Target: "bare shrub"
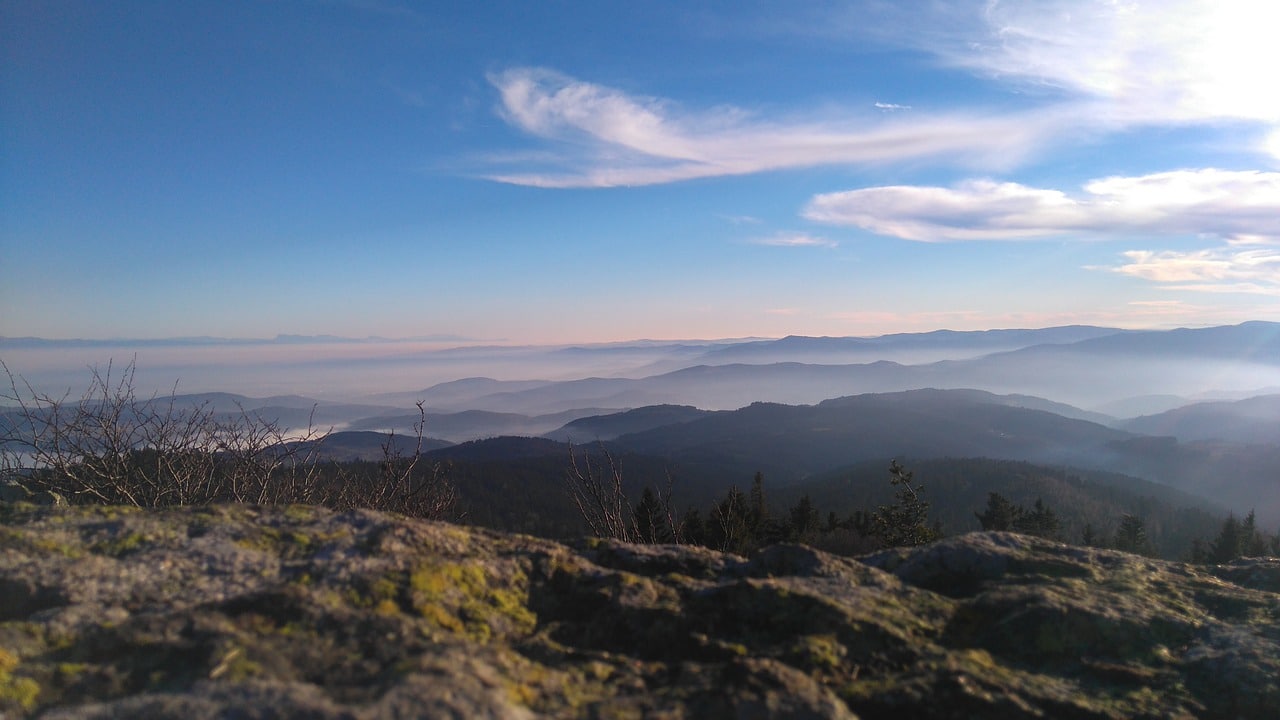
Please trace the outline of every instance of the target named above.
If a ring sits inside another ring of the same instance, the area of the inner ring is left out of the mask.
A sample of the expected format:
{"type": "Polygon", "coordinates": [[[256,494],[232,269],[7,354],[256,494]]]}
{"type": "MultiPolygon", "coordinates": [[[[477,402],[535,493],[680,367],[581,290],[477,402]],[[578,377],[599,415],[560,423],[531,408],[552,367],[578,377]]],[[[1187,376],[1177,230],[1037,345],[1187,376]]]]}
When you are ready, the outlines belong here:
{"type": "Polygon", "coordinates": [[[370,507],[416,517],[431,519],[454,518],[458,499],[457,490],[449,475],[447,466],[437,461],[423,462],[422,451],[426,420],[424,403],[420,401],[416,403],[420,418],[413,424],[415,445],[411,454],[407,454],[397,445],[394,431],[382,445],[383,458],[376,473],[341,473],[335,488],[336,495],[330,503],[337,507],[370,507]]]}
{"type": "Polygon", "coordinates": [[[105,370],[93,369],[88,389],[77,399],[38,392],[0,362],[10,382],[0,400],[14,405],[0,426],[0,469],[7,475],[19,475],[27,489],[55,493],[71,502],[130,505],[148,507],[229,502],[264,504],[315,504],[341,508],[364,507],[429,518],[447,518],[456,506],[457,492],[442,464],[420,461],[426,412],[418,402],[420,420],[415,424],[416,448],[408,457],[396,447],[394,435],[383,445],[384,459],[378,472],[361,472],[321,462],[321,446],[331,431],[317,429],[310,418],[306,429],[294,430],[239,406],[236,413],[218,414],[208,403],[184,405],[174,391],[166,397],[139,397],[135,390],[133,361],[117,373],[110,363],[105,370]]]}
{"type": "Polygon", "coordinates": [[[604,464],[599,461],[593,462],[590,453],[584,453],[581,460],[570,443],[570,463],[567,473],[567,485],[570,496],[594,536],[632,542],[638,541],[639,535],[635,526],[635,513],[625,493],[620,465],[601,443],[600,448],[604,464]]]}

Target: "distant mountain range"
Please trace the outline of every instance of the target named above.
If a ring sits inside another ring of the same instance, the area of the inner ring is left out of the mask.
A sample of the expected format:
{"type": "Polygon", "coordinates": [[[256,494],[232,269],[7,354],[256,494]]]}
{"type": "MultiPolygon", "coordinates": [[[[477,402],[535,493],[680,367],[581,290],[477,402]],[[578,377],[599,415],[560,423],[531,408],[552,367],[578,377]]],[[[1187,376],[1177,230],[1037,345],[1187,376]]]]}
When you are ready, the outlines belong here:
{"type": "MultiPolygon", "coordinates": [[[[388,431],[410,437],[419,418],[414,402],[426,402],[426,433],[444,453],[449,444],[516,434],[584,445],[604,440],[617,449],[665,463],[709,489],[745,481],[758,469],[782,485],[800,483],[851,463],[889,458],[985,457],[1124,473],[1177,487],[1243,512],[1253,507],[1267,523],[1280,521],[1280,323],[1251,322],[1233,326],[1151,332],[1079,326],[1026,330],[916,333],[867,338],[788,337],[776,340],[638,342],[551,348],[459,348],[353,360],[321,359],[287,367],[349,373],[412,372],[415,367],[478,369],[489,355],[501,355],[504,368],[526,368],[525,379],[456,376],[420,389],[321,400],[294,393],[256,397],[220,392],[156,397],[156,401],[203,407],[220,414],[246,413],[293,428],[334,428],[334,457],[369,457],[388,431]],[[570,374],[583,367],[601,371],[589,377],[570,374]]],[[[13,409],[0,408],[0,425],[17,423],[13,409]]],[[[6,353],[30,339],[4,339],[0,346],[6,353]]],[[[195,338],[188,344],[217,343],[217,339],[195,338]]]]}
{"type": "Polygon", "coordinates": [[[1259,394],[1280,386],[1280,324],[1255,322],[1229,327],[1165,331],[1129,331],[1088,327],[972,333],[931,333],[873,338],[792,338],[727,345],[705,351],[692,366],[646,377],[594,377],[557,382],[473,380],[441,384],[418,392],[433,407],[544,414],[584,407],[631,408],[663,404],[691,405],[704,409],[734,409],[757,401],[810,404],[845,395],[925,388],[977,388],[996,393],[1041,397],[1087,409],[1144,397],[1189,398],[1237,393],[1259,394]],[[889,355],[902,356],[910,351],[950,357],[912,365],[883,358],[889,355]],[[827,361],[843,358],[854,362],[800,362],[818,357],[827,361]]]}

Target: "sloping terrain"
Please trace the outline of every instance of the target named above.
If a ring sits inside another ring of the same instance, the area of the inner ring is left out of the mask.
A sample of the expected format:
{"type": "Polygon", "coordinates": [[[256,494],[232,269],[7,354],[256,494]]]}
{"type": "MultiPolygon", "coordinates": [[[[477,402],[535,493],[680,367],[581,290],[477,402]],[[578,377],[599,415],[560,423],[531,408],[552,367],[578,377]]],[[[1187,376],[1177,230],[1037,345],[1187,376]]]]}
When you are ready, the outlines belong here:
{"type": "Polygon", "coordinates": [[[623,435],[686,422],[706,416],[711,412],[689,406],[675,405],[657,405],[604,415],[596,415],[576,419],[551,432],[545,433],[544,437],[564,442],[583,442],[611,440],[623,435]]]}
{"type": "Polygon", "coordinates": [[[1184,441],[1217,440],[1244,443],[1280,443],[1280,394],[1268,394],[1236,401],[1203,402],[1188,405],[1160,413],[1133,418],[1116,425],[1131,432],[1157,436],[1172,436],[1184,441]]]}
{"type": "Polygon", "coordinates": [[[1280,560],[1256,559],[1200,568],[1006,534],[973,534],[855,559],[830,556],[802,546],[773,546],[748,559],[699,549],[592,542],[575,546],[363,511],[338,514],[307,507],[220,506],[148,512],[104,507],[57,509],[4,505],[0,530],[0,713],[49,718],[211,718],[596,717],[1241,718],[1272,717],[1280,697],[1280,560]]]}
{"type": "MultiPolygon", "coordinates": [[[[471,440],[507,435],[537,436],[560,427],[579,418],[596,415],[608,411],[597,408],[580,408],[548,415],[530,416],[520,414],[470,410],[453,413],[427,413],[425,420],[425,432],[433,437],[452,442],[463,442],[471,440]]],[[[352,430],[393,431],[399,434],[412,434],[416,425],[422,421],[422,417],[416,413],[400,413],[391,415],[364,418],[353,421],[347,427],[352,430]]]]}
{"type": "Polygon", "coordinates": [[[896,457],[987,457],[1099,468],[1101,456],[1110,454],[1108,446],[1133,436],[1102,425],[1024,406],[1029,402],[1048,403],[970,390],[919,390],[898,393],[870,394],[833,399],[809,406],[757,403],[736,411],[715,413],[694,420],[617,437],[616,444],[637,452],[667,457],[682,465],[737,467],[748,472],[761,469],[781,482],[863,460],[896,457]]]}

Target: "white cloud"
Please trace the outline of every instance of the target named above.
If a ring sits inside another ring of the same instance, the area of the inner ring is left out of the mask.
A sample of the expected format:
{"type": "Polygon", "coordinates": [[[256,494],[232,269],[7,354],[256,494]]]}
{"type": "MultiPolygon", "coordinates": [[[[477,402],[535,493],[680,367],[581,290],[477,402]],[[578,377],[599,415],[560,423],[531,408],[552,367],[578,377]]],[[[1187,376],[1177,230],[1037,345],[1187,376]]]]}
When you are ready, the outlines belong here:
{"type": "Polygon", "coordinates": [[[1262,144],[1262,149],[1276,160],[1280,160],[1280,128],[1277,128],[1267,135],[1262,144]]]}
{"type": "Polygon", "coordinates": [[[971,180],[954,187],[888,186],[817,195],[805,207],[804,216],[812,221],[859,227],[879,234],[926,242],[969,240],[1017,240],[1063,235],[1106,237],[1140,234],[1209,234],[1247,245],[1280,240],[1280,173],[1203,169],[1173,171],[1134,177],[1110,177],[1089,182],[1074,196],[1058,190],[984,180],[971,180]]]}
{"type": "Polygon", "coordinates": [[[1173,289],[1207,292],[1225,292],[1273,295],[1280,296],[1280,250],[1264,249],[1240,250],[1219,248],[1190,251],[1159,251],[1137,250],[1122,253],[1128,261],[1109,270],[1161,284],[1173,289]]]}
{"type": "Polygon", "coordinates": [[[984,168],[1009,168],[1071,119],[1054,110],[1001,117],[953,114],[927,118],[889,119],[883,115],[764,120],[733,106],[690,111],[662,99],[629,95],[616,89],[584,82],[544,69],[518,68],[490,77],[501,97],[501,112],[508,121],[527,133],[562,143],[560,167],[492,173],[490,179],[516,184],[549,187],[600,187],[653,184],[706,177],[745,174],[778,169],[838,164],[873,164],[925,158],[946,158],[984,168]]]}
{"type": "Polygon", "coordinates": [[[961,111],[933,115],[894,103],[876,102],[864,111],[763,117],[741,107],[686,108],[666,99],[637,95],[537,68],[515,68],[489,77],[501,96],[501,113],[514,127],[551,143],[559,155],[552,163],[503,163],[485,176],[502,182],[545,187],[602,187],[653,184],[821,165],[863,165],[939,159],[988,171],[1008,169],[1068,134],[1093,135],[1135,127],[1237,122],[1252,126],[1234,136],[1251,138],[1249,150],[1280,159],[1280,93],[1274,92],[1274,68],[1280,67],[1280,44],[1272,38],[1280,22],[1280,4],[1231,0],[972,0],[950,4],[886,3],[857,4],[807,24],[807,31],[854,42],[873,40],[929,52],[946,64],[982,74],[1015,89],[1038,88],[1024,96],[1041,109],[1000,115],[961,111]]]}
{"type": "Polygon", "coordinates": [[[745,224],[754,225],[758,225],[763,222],[760,218],[748,215],[725,215],[721,214],[719,217],[734,225],[740,225],[745,224]]]}
{"type": "Polygon", "coordinates": [[[829,239],[804,233],[788,232],[781,232],[771,236],[750,240],[752,244],[781,247],[818,247],[833,248],[838,246],[837,242],[829,239]]]}
{"type": "Polygon", "coordinates": [[[1118,121],[1153,122],[1235,119],[1280,123],[1280,94],[1274,92],[1274,68],[1280,67],[1280,43],[1275,42],[1275,28],[1280,26],[1280,4],[1242,0],[1043,0],[1034,2],[992,0],[979,10],[986,36],[975,38],[952,37],[940,48],[945,57],[955,64],[1106,100],[1118,121]]]}

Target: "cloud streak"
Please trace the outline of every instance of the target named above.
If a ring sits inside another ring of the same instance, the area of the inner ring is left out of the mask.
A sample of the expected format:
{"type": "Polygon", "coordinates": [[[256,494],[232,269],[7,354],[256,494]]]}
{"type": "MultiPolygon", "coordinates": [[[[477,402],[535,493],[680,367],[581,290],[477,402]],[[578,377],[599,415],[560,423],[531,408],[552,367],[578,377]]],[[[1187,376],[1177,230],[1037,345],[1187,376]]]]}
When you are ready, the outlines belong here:
{"type": "MultiPolygon", "coordinates": [[[[1256,3],[1198,0],[1116,2],[1112,0],[1049,0],[1031,3],[991,0],[919,11],[886,6],[860,7],[857,26],[893,44],[921,49],[945,64],[985,75],[1004,85],[1040,87],[1041,109],[996,116],[972,112],[904,113],[910,106],[876,101],[869,112],[765,118],[739,106],[688,109],[666,99],[635,95],[540,68],[519,67],[489,76],[500,97],[500,114],[513,126],[558,148],[558,159],[548,164],[514,163],[484,176],[505,183],[556,188],[643,185],[825,165],[873,165],[928,159],[988,170],[1010,169],[1066,133],[1106,133],[1144,125],[1177,125],[1239,121],[1259,125],[1256,151],[1280,158],[1280,93],[1271,92],[1273,68],[1280,67],[1280,43],[1273,42],[1272,30],[1280,21],[1280,10],[1256,3]],[[867,22],[866,12],[878,13],[879,22],[867,22]]],[[[810,31],[822,34],[846,25],[828,18],[810,31]]]]}
{"type": "Polygon", "coordinates": [[[502,117],[523,132],[561,144],[560,166],[489,174],[488,178],[507,183],[544,187],[604,187],[653,184],[792,168],[842,164],[878,164],[921,159],[945,159],[975,167],[998,169],[1014,165],[1070,120],[1056,110],[999,116],[953,114],[905,119],[854,114],[829,119],[799,118],[765,120],[735,106],[690,111],[663,99],[630,95],[616,89],[578,80],[546,69],[517,68],[489,77],[500,96],[502,117]]]}
{"type": "Polygon", "coordinates": [[[751,244],[779,247],[813,247],[834,248],[838,246],[837,242],[829,239],[804,233],[782,232],[771,236],[750,240],[751,244]]]}
{"type": "Polygon", "coordinates": [[[828,224],[858,227],[875,233],[923,242],[982,240],[1023,240],[1053,236],[1116,237],[1149,234],[1214,235],[1243,244],[1280,242],[1280,173],[1201,169],[1173,171],[1134,177],[1109,177],[1089,182],[1075,195],[1008,182],[971,180],[952,187],[886,186],[815,195],[802,213],[807,219],[828,224]]]}
{"type": "Polygon", "coordinates": [[[1112,268],[1104,268],[1114,272],[1164,285],[1171,289],[1201,292],[1258,294],[1280,296],[1280,250],[1264,248],[1244,250],[1221,248],[1197,250],[1188,252],[1135,250],[1122,253],[1127,262],[1112,268]]]}

